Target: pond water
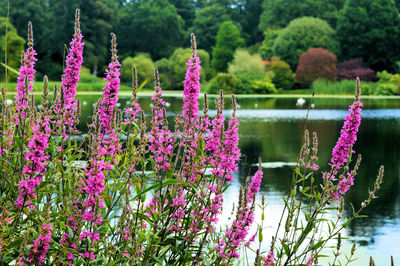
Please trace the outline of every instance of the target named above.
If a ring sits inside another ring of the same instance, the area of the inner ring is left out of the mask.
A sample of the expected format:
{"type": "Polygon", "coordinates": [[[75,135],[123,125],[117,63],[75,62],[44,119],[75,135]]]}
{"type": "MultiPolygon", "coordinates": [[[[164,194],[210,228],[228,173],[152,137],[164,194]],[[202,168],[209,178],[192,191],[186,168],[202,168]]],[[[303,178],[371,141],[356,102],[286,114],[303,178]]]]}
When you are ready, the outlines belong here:
{"type": "MultiPolygon", "coordinates": [[[[354,186],[346,195],[346,202],[352,202],[356,207],[368,197],[368,188],[372,188],[380,165],[384,163],[385,169],[384,182],[378,196],[364,212],[369,217],[357,219],[348,226],[344,234],[348,239],[344,241],[345,250],[350,248],[353,243],[357,243],[358,248],[356,253],[357,261],[355,265],[368,263],[369,256],[373,256],[378,265],[388,265],[392,254],[395,258],[395,264],[400,264],[400,99],[364,99],[363,117],[354,151],[362,155],[363,159],[354,186]]],[[[238,97],[239,106],[238,115],[240,122],[240,147],[242,154],[239,170],[233,183],[225,195],[225,213],[229,214],[233,203],[237,201],[239,188],[248,175],[254,172],[258,156],[262,158],[264,176],[260,194],[264,194],[268,203],[266,212],[267,226],[264,239],[269,240],[278,222],[283,205],[282,197],[287,193],[291,180],[293,165],[297,158],[304,129],[307,110],[296,107],[296,98],[254,98],[238,97]]],[[[336,142],[346,114],[348,105],[352,103],[352,99],[337,98],[333,99],[314,98],[315,108],[310,111],[307,127],[311,131],[317,131],[319,138],[319,165],[326,170],[332,150],[336,142]]],[[[99,96],[81,96],[82,106],[82,116],[80,128],[84,132],[93,112],[93,105],[99,96]]],[[[181,112],[182,97],[166,97],[168,118],[172,122],[175,115],[181,112]]],[[[150,97],[144,97],[139,99],[141,106],[145,109],[146,115],[150,117],[150,97]]],[[[230,98],[225,98],[226,116],[231,113],[230,98]]],[[[129,102],[129,97],[120,97],[121,109],[129,102]]],[[[349,203],[346,207],[346,215],[352,214],[349,203]]],[[[215,107],[211,104],[210,111],[215,113],[215,107]]]]}

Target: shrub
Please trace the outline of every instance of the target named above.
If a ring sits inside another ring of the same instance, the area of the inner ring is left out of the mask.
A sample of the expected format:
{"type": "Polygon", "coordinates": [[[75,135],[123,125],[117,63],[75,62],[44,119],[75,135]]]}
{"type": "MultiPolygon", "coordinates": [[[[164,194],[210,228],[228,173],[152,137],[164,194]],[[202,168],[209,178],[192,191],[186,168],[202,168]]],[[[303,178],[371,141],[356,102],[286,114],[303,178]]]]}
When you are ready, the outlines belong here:
{"type": "Polygon", "coordinates": [[[228,63],[232,61],[235,50],[240,46],[244,45],[244,40],[240,36],[240,31],[236,25],[231,21],[227,21],[222,23],[218,31],[216,38],[216,45],[212,51],[212,59],[211,64],[214,70],[218,72],[227,72],[228,63]]]}
{"type": "Polygon", "coordinates": [[[237,78],[241,81],[241,85],[235,93],[240,94],[251,94],[255,92],[254,90],[253,83],[256,81],[265,80],[263,79],[267,76],[266,75],[265,73],[255,72],[238,72],[240,73],[236,73],[237,78]]]}
{"type": "Polygon", "coordinates": [[[396,94],[398,89],[399,88],[395,85],[397,84],[389,83],[381,83],[375,88],[374,95],[376,95],[387,96],[396,94]]]}
{"type": "Polygon", "coordinates": [[[293,19],[287,27],[283,29],[274,43],[274,50],[275,54],[288,63],[294,71],[300,56],[303,53],[314,47],[321,47],[335,54],[339,54],[339,44],[335,38],[335,31],[330,27],[326,21],[311,17],[301,17],[303,18],[293,19]]]}
{"type": "Polygon", "coordinates": [[[129,57],[125,58],[122,62],[121,73],[121,81],[126,82],[130,82],[132,79],[132,70],[133,66],[136,66],[138,73],[138,78],[140,83],[147,81],[147,84],[151,86],[150,83],[154,76],[154,64],[149,55],[147,54],[140,54],[134,57],[129,57]]]}
{"type": "Polygon", "coordinates": [[[255,93],[260,93],[265,94],[276,93],[277,91],[277,90],[274,85],[269,78],[265,78],[264,80],[256,80],[251,83],[252,88],[255,93]]]}
{"type": "Polygon", "coordinates": [[[260,56],[258,55],[251,55],[248,51],[241,49],[239,49],[235,52],[233,61],[229,64],[228,71],[229,73],[234,74],[246,72],[259,73],[265,73],[265,68],[262,60],[260,56]]]}
{"type": "Polygon", "coordinates": [[[338,78],[339,80],[346,79],[353,80],[357,78],[357,77],[364,81],[372,81],[376,80],[376,76],[375,71],[369,68],[368,69],[362,59],[349,59],[351,60],[346,60],[339,64],[338,67],[338,78]]]}
{"type": "Polygon", "coordinates": [[[333,54],[326,50],[321,48],[312,48],[306,52],[301,55],[299,61],[296,71],[296,81],[300,83],[307,83],[311,84],[315,80],[321,78],[332,81],[336,79],[337,73],[336,67],[337,63],[337,57],[333,54]]]}
{"type": "Polygon", "coordinates": [[[210,80],[206,86],[206,89],[208,93],[214,94],[218,94],[222,89],[224,93],[240,93],[240,88],[242,84],[241,80],[237,78],[234,74],[226,73],[218,73],[214,78],[210,80]]]}
{"type": "Polygon", "coordinates": [[[274,74],[272,78],[272,82],[274,83],[276,87],[284,89],[290,89],[293,87],[294,83],[294,75],[289,65],[285,62],[281,60],[273,60],[271,64],[271,70],[274,74]]]}

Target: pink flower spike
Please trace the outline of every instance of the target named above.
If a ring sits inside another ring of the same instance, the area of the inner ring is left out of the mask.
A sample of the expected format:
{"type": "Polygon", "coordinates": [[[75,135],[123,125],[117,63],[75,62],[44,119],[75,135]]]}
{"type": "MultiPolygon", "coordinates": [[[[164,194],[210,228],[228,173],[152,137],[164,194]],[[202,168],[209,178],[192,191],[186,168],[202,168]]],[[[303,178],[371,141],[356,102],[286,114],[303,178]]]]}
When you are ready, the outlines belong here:
{"type": "Polygon", "coordinates": [[[75,122],[76,114],[75,116],[76,106],[77,102],[75,98],[76,94],[76,89],[78,85],[81,68],[83,61],[83,54],[84,42],[82,42],[83,36],[80,30],[80,12],[77,8],[75,19],[75,31],[74,36],[70,44],[70,49],[65,61],[66,63],[66,67],[62,76],[62,90],[64,101],[64,105],[60,106],[62,102],[59,101],[56,111],[58,114],[62,114],[64,117],[64,123],[67,128],[73,129],[75,122]]]}
{"type": "Polygon", "coordinates": [[[188,61],[187,66],[187,70],[184,82],[184,93],[183,115],[184,119],[186,120],[185,127],[186,130],[190,129],[193,125],[197,123],[198,118],[198,114],[199,104],[198,100],[200,89],[200,71],[201,67],[200,64],[200,60],[197,54],[196,41],[193,32],[191,36],[192,38],[192,53],[191,57],[188,61]]]}
{"type": "Polygon", "coordinates": [[[36,72],[34,68],[35,63],[37,60],[35,56],[38,55],[34,49],[32,24],[30,21],[28,24],[28,47],[23,56],[22,65],[19,70],[19,74],[17,80],[17,95],[15,96],[16,104],[16,111],[18,115],[14,117],[14,121],[18,123],[19,121],[19,115],[22,119],[26,117],[26,110],[28,107],[28,94],[33,91],[34,76],[36,72]]]}

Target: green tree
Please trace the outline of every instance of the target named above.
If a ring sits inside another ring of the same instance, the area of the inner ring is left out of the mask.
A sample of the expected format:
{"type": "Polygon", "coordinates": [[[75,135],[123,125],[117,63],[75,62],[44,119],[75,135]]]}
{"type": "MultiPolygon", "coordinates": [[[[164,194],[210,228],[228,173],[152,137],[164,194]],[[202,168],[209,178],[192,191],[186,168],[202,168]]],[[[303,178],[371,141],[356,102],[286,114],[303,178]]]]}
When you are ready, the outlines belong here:
{"type": "Polygon", "coordinates": [[[335,54],[339,54],[339,44],[335,39],[335,32],[326,21],[317,18],[309,17],[303,17],[294,20],[285,28],[284,28],[275,41],[273,49],[275,54],[285,61],[291,66],[292,70],[295,69],[300,55],[305,52],[314,47],[320,47],[326,49],[335,54]]]}
{"type": "Polygon", "coordinates": [[[221,24],[216,37],[216,45],[214,48],[213,46],[211,66],[218,72],[226,72],[228,64],[233,58],[233,55],[236,49],[244,44],[244,40],[240,36],[240,32],[237,26],[231,21],[226,21],[221,24]]]}
{"type": "Polygon", "coordinates": [[[177,10],[177,13],[181,16],[185,23],[184,26],[185,30],[186,29],[190,28],[193,24],[194,19],[195,17],[196,9],[196,5],[194,0],[169,0],[169,2],[173,5],[174,5],[177,10]]]}
{"type": "Polygon", "coordinates": [[[182,44],[184,35],[183,28],[183,20],[178,14],[176,8],[166,0],[148,0],[150,1],[131,2],[124,8],[119,29],[118,28],[120,48],[121,53],[128,55],[133,54],[133,52],[149,52],[154,60],[169,56],[174,49],[182,44]]]}
{"type": "Polygon", "coordinates": [[[295,0],[264,0],[263,5],[263,12],[260,17],[259,30],[264,31],[268,27],[286,27],[292,20],[300,17],[309,16],[317,17],[326,20],[332,27],[336,27],[337,17],[344,4],[345,0],[301,0],[303,1],[295,0]]]}
{"type": "Polygon", "coordinates": [[[262,35],[263,29],[261,32],[258,27],[262,10],[262,4],[263,0],[245,0],[244,10],[240,20],[240,24],[242,25],[242,35],[245,39],[248,46],[262,41],[262,35]]]}
{"type": "Polygon", "coordinates": [[[121,81],[126,82],[132,82],[132,70],[133,66],[136,66],[138,74],[138,79],[139,83],[146,81],[150,88],[154,77],[154,70],[155,66],[153,62],[148,54],[140,54],[134,57],[128,57],[124,59],[121,63],[122,64],[121,69],[121,81]]]}
{"type": "Polygon", "coordinates": [[[230,16],[227,13],[227,9],[219,4],[213,4],[215,5],[205,7],[197,11],[193,26],[191,29],[192,32],[196,34],[198,44],[198,48],[199,47],[207,51],[211,51],[211,47],[215,45],[215,37],[217,33],[221,23],[225,21],[230,20],[230,16]]]}
{"type": "MultiPolygon", "coordinates": [[[[186,69],[186,64],[189,59],[191,55],[191,48],[177,48],[172,54],[168,60],[168,64],[166,64],[166,61],[162,59],[162,62],[156,62],[156,65],[161,67],[162,70],[168,70],[168,76],[167,83],[169,80],[169,87],[172,89],[183,89],[183,81],[185,77],[186,69]]],[[[201,80],[207,80],[210,72],[209,67],[210,63],[209,54],[204,50],[200,49],[196,50],[201,62],[201,80]]]]}
{"type": "Polygon", "coordinates": [[[338,35],[338,40],[340,41],[342,50],[342,57],[345,59],[362,57],[370,66],[376,70],[380,70],[387,69],[392,70],[394,67],[394,62],[399,59],[400,53],[400,45],[399,41],[400,33],[400,23],[399,12],[393,0],[348,0],[344,8],[341,12],[339,17],[337,29],[338,35]]]}
{"type": "MultiPolygon", "coordinates": [[[[12,24],[8,23],[8,28],[7,25],[7,18],[0,17],[0,62],[5,62],[5,53],[7,53],[7,64],[15,69],[19,68],[21,60],[21,54],[24,48],[25,40],[17,34],[17,32],[15,28],[12,24]],[[6,28],[7,30],[7,52],[5,45],[5,38],[6,28]]],[[[9,81],[16,78],[16,74],[8,70],[7,76],[9,81]]],[[[3,66],[1,69],[0,76],[3,80],[5,74],[3,66]]]]}
{"type": "Polygon", "coordinates": [[[259,49],[259,53],[263,59],[268,60],[273,56],[274,56],[274,51],[273,49],[274,43],[277,37],[278,37],[281,30],[282,29],[277,29],[267,28],[264,32],[264,39],[259,49]]]}

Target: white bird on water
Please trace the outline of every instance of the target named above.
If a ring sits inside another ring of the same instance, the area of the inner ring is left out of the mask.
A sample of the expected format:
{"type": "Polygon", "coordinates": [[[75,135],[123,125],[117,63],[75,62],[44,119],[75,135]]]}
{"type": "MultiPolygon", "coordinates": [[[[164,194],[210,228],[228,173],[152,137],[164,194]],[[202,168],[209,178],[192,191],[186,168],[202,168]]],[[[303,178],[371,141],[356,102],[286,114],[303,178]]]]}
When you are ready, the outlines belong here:
{"type": "Polygon", "coordinates": [[[298,100],[297,98],[296,107],[301,107],[305,104],[306,100],[303,98],[299,98],[298,100]]]}

